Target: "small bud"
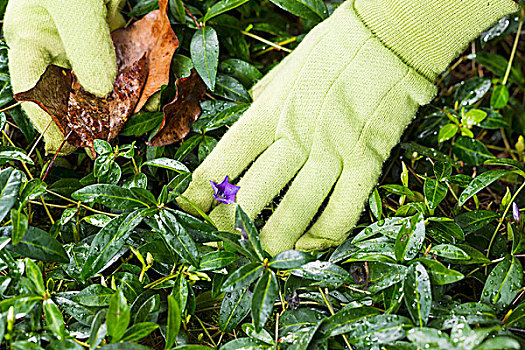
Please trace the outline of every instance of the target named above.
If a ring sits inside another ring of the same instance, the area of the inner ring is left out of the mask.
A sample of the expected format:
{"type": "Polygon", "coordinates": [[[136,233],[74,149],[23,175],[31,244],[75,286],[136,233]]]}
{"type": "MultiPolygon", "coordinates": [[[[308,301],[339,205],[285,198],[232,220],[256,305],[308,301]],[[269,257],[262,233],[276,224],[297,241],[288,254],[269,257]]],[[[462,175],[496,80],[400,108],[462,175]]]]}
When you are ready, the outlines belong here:
{"type": "Polygon", "coordinates": [[[521,214],[518,206],[514,201],[512,206],[513,212],[513,216],[515,221],[519,223],[521,220],[521,214]]]}

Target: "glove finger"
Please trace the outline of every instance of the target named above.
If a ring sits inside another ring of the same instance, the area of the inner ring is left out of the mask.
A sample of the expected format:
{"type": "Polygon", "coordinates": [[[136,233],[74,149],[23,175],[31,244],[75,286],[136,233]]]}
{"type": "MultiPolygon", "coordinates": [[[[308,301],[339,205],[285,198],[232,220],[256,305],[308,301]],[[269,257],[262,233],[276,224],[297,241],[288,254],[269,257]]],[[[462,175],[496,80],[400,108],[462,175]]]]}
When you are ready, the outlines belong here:
{"type": "MultiPolygon", "coordinates": [[[[58,151],[64,139],[64,135],[48,113],[47,113],[34,103],[30,102],[26,102],[22,104],[22,108],[28,116],[36,130],[40,133],[43,133],[43,137],[45,144],[45,152],[52,155],[58,151]]],[[[75,147],[66,142],[60,150],[60,155],[66,155],[72,153],[75,149],[75,147]]]]}
{"type": "Polygon", "coordinates": [[[111,40],[109,27],[106,21],[107,9],[102,0],[70,0],[66,1],[46,0],[40,0],[53,19],[63,43],[66,54],[71,63],[72,68],[77,76],[81,85],[90,92],[98,96],[105,96],[112,90],[117,71],[115,51],[111,40]]]}
{"type": "Polygon", "coordinates": [[[357,222],[363,210],[365,201],[377,180],[381,170],[381,163],[375,161],[371,161],[365,157],[354,157],[352,164],[345,164],[343,171],[337,183],[326,207],[318,219],[309,230],[296,242],[296,249],[307,251],[321,251],[333,246],[341,244],[346,238],[351,230],[357,222]]]}
{"type": "Polygon", "coordinates": [[[260,238],[263,246],[272,256],[284,251],[294,248],[295,243],[307,228],[341,173],[341,160],[337,157],[318,149],[309,158],[294,180],[290,187],[275,211],[260,232],[260,238]]]}
{"type": "MultiPolygon", "coordinates": [[[[249,169],[239,182],[240,189],[237,194],[236,203],[241,206],[248,216],[252,219],[263,210],[266,205],[280,192],[293,177],[304,163],[306,159],[306,154],[298,147],[286,139],[279,139],[265,151],[249,169]]],[[[211,212],[210,216],[214,221],[220,230],[232,231],[234,227],[235,205],[220,204],[211,212]]]]}
{"type": "MultiPolygon", "coordinates": [[[[209,212],[213,199],[213,192],[209,181],[221,182],[225,176],[234,179],[253,161],[274,142],[276,126],[276,122],[271,118],[277,116],[275,109],[277,104],[263,103],[257,100],[247,111],[228,131],[218,143],[214,149],[194,172],[192,181],[183,195],[205,212],[209,212]],[[264,119],[258,116],[265,116],[264,119]]],[[[180,207],[193,215],[197,215],[193,208],[183,200],[178,200],[180,207]]]]}

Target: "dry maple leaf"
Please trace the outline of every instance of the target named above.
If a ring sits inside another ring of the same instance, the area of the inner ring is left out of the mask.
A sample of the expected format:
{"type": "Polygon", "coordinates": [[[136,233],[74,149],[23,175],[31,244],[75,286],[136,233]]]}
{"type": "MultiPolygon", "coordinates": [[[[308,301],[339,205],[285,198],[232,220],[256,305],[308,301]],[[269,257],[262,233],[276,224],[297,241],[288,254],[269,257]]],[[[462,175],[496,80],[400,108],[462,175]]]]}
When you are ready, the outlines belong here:
{"type": "Polygon", "coordinates": [[[107,98],[99,98],[84,90],[77,81],[72,71],[55,66],[49,66],[36,85],[30,90],[14,95],[17,100],[35,102],[50,114],[65,136],[65,140],[75,146],[93,148],[94,139],[111,140],[117,135],[130,115],[140,110],[150,96],[169,82],[169,70],[172,57],[179,43],[171,27],[167,14],[168,0],[159,0],[159,10],[153,11],[127,28],[118,30],[112,33],[112,37],[116,53],[118,71],[113,90],[107,98]]]}
{"type": "Polygon", "coordinates": [[[175,97],[173,101],[163,107],[163,120],[159,130],[147,144],[150,146],[162,146],[171,144],[185,137],[189,132],[192,123],[196,121],[201,112],[199,101],[206,92],[206,86],[196,71],[193,68],[190,76],[183,78],[178,78],[175,84],[177,89],[175,97]]]}

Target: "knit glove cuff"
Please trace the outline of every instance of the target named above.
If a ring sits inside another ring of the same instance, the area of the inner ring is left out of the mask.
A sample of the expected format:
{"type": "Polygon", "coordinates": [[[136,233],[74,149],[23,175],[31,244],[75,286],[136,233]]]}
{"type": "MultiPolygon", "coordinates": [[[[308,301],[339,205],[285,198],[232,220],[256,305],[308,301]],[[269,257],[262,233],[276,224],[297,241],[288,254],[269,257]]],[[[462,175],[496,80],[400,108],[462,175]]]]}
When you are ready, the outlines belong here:
{"type": "Polygon", "coordinates": [[[394,52],[405,62],[431,81],[435,81],[438,75],[447,68],[451,61],[463,51],[469,43],[498,20],[504,16],[519,10],[520,6],[511,0],[441,0],[437,1],[429,0],[355,0],[356,13],[369,28],[388,48],[394,52]]]}

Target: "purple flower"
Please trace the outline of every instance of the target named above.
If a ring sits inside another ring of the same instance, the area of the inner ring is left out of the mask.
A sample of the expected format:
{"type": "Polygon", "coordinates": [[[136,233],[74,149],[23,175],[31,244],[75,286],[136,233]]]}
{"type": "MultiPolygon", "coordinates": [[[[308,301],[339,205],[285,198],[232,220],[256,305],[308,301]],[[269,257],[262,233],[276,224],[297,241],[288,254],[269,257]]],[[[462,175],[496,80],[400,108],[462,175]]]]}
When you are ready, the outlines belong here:
{"type": "Polygon", "coordinates": [[[520,222],[521,220],[521,214],[518,206],[514,201],[512,206],[513,210],[513,215],[514,219],[516,222],[520,222]]]}
{"type": "Polygon", "coordinates": [[[230,184],[229,180],[227,175],[222,182],[218,184],[213,181],[210,181],[212,187],[214,192],[214,198],[218,201],[225,204],[235,204],[235,198],[236,194],[241,187],[230,184]]]}

